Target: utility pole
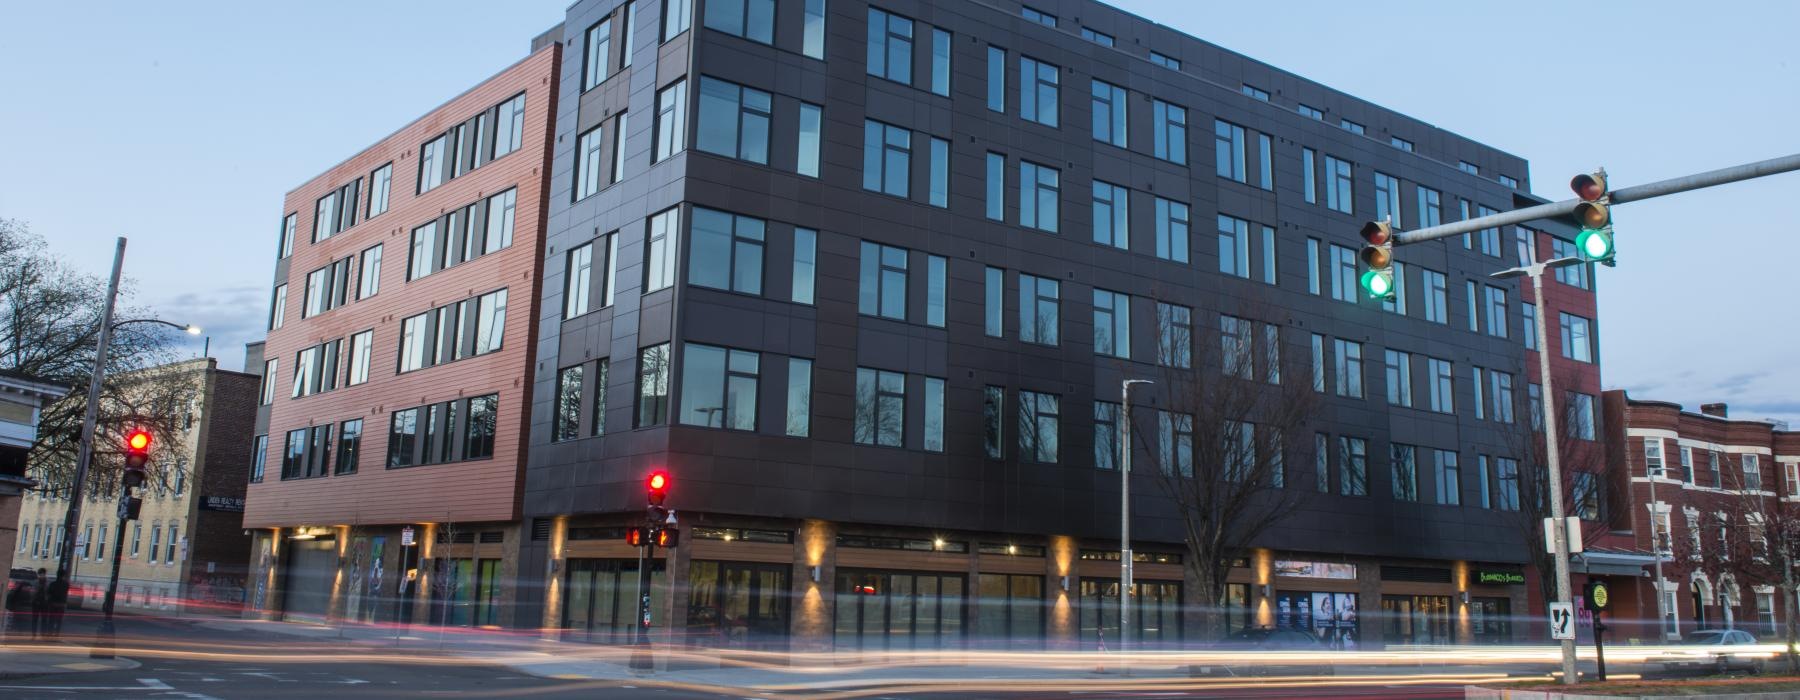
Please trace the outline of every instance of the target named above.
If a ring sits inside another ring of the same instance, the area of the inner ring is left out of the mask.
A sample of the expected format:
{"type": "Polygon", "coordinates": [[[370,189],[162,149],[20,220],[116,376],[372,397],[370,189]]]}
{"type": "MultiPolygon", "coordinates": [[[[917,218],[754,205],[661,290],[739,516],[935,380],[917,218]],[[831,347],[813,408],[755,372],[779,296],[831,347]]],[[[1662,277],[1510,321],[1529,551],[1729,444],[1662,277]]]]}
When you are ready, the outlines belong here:
{"type": "Polygon", "coordinates": [[[1129,480],[1131,451],[1130,390],[1134,384],[1154,384],[1151,380],[1123,380],[1121,387],[1121,401],[1120,454],[1119,467],[1121,483],[1120,548],[1119,636],[1118,645],[1121,656],[1121,673],[1128,670],[1123,661],[1129,635],[1134,561],[1130,540],[1130,484],[1129,480]]]}
{"type": "Polygon", "coordinates": [[[100,400],[113,324],[112,320],[127,239],[121,236],[117,240],[113,264],[97,335],[94,366],[91,374],[75,473],[65,517],[63,540],[65,545],[59,553],[56,580],[65,580],[70,577],[79,520],[84,497],[85,485],[91,461],[100,400]]]}
{"type": "MultiPolygon", "coordinates": [[[[1546,449],[1546,463],[1550,517],[1549,523],[1554,532],[1553,540],[1554,572],[1557,602],[1570,604],[1572,597],[1569,564],[1568,528],[1565,516],[1553,385],[1550,361],[1545,340],[1547,331],[1545,320],[1542,276],[1546,270],[1584,263],[1579,257],[1564,257],[1506,270],[1490,275],[1498,280],[1525,275],[1531,280],[1535,303],[1540,312],[1535,315],[1535,331],[1539,340],[1538,351],[1543,421],[1546,449]]],[[[1575,639],[1565,639],[1560,642],[1562,657],[1562,683],[1571,685],[1577,683],[1575,639]]]]}

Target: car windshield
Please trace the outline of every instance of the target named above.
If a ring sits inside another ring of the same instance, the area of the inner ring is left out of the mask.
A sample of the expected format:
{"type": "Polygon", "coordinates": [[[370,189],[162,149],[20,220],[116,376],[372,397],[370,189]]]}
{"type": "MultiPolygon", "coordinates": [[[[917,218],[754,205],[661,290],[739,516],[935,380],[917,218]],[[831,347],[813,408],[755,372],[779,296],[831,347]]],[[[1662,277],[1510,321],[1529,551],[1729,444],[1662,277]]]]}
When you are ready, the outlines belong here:
{"type": "Polygon", "coordinates": [[[1722,643],[1725,636],[1723,632],[1700,632],[1687,634],[1681,642],[1685,645],[1714,645],[1722,643]]]}

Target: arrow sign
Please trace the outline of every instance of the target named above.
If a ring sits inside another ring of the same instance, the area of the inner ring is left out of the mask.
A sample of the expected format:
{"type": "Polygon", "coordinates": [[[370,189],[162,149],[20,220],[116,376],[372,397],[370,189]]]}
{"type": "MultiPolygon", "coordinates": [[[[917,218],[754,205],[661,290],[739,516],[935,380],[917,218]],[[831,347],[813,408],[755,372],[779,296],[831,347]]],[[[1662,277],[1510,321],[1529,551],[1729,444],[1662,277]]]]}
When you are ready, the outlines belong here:
{"type": "Polygon", "coordinates": [[[1571,603],[1563,602],[1551,602],[1548,607],[1549,622],[1552,638],[1558,640],[1575,640],[1575,618],[1571,603]]]}

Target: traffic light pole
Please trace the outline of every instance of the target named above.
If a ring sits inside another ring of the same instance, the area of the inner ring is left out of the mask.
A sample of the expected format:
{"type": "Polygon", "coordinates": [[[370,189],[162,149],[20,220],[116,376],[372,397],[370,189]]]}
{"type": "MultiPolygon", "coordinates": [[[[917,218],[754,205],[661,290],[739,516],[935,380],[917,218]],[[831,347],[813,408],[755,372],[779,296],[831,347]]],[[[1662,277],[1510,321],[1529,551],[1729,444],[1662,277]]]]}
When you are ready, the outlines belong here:
{"type": "Polygon", "coordinates": [[[1121,482],[1120,557],[1119,627],[1118,649],[1121,656],[1121,673],[1127,673],[1128,669],[1123,660],[1129,636],[1134,563],[1130,540],[1130,484],[1129,479],[1131,450],[1130,391],[1133,384],[1152,384],[1152,380],[1124,380],[1121,385],[1121,398],[1120,457],[1119,466],[1121,482]]]}
{"type": "Polygon", "coordinates": [[[649,670],[653,668],[653,658],[650,653],[649,644],[649,631],[651,619],[651,598],[652,580],[650,568],[654,560],[655,542],[654,537],[646,537],[644,543],[640,549],[640,562],[637,587],[638,593],[637,618],[634,625],[635,629],[633,642],[635,647],[631,659],[631,668],[635,670],[649,670]]]}
{"type": "MultiPolygon", "coordinates": [[[[1778,174],[1800,170],[1800,153],[1614,190],[1610,194],[1610,204],[1615,205],[1638,201],[1778,174]]],[[[1571,215],[1584,200],[1572,199],[1408,231],[1395,231],[1393,245],[1405,245],[1435,240],[1500,226],[1571,215]]]]}
{"type": "Polygon", "coordinates": [[[99,634],[90,652],[90,657],[108,659],[113,658],[114,623],[113,618],[117,588],[120,575],[126,526],[128,520],[125,516],[125,505],[128,495],[121,493],[120,515],[116,529],[112,563],[110,569],[109,581],[103,604],[103,618],[100,624],[99,634]]]}
{"type": "Polygon", "coordinates": [[[97,334],[95,359],[88,390],[76,468],[65,517],[63,539],[64,545],[59,553],[56,580],[65,580],[70,576],[87,476],[90,467],[100,399],[111,336],[113,315],[127,239],[121,236],[117,240],[113,265],[97,334]]]}

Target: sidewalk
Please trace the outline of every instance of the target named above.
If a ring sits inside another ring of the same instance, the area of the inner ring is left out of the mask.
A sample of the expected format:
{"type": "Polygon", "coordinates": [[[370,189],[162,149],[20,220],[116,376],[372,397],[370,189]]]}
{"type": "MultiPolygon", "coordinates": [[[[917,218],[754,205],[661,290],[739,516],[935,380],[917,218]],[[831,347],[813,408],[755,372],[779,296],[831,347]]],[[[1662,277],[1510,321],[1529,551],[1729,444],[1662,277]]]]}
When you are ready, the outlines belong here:
{"type": "Polygon", "coordinates": [[[101,659],[89,658],[89,648],[84,645],[75,646],[51,643],[29,643],[23,644],[0,646],[0,679],[13,679],[41,675],[136,669],[140,666],[139,662],[125,658],[101,659]]]}

